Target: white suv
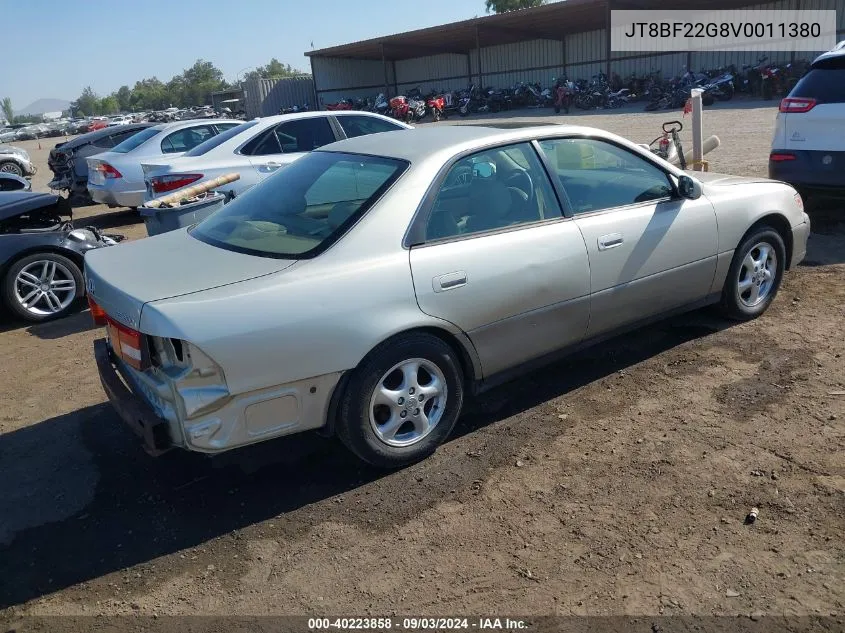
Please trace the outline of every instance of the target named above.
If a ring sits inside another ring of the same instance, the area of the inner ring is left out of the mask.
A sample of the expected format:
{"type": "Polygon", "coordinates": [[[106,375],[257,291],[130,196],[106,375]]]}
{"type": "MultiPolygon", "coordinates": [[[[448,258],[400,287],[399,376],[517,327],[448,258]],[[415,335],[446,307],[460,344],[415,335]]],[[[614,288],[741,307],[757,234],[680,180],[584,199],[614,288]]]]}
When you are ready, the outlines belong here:
{"type": "Polygon", "coordinates": [[[789,183],[800,192],[806,204],[826,199],[845,199],[845,40],[832,50],[817,57],[812,63],[809,70],[780,104],[769,161],[769,177],[789,183]]]}

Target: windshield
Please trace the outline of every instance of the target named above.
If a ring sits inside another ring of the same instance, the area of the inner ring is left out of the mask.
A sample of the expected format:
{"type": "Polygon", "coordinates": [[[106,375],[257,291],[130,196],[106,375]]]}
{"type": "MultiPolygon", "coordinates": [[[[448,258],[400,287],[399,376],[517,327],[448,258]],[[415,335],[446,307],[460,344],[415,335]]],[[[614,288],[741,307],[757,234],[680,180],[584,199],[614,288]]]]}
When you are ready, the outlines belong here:
{"type": "Polygon", "coordinates": [[[146,141],[159,133],[162,129],[157,127],[146,128],[128,138],[114,147],[111,151],[119,153],[127,153],[135,149],[146,141]]]}
{"type": "Polygon", "coordinates": [[[329,152],[314,152],[304,156],[226,205],[193,228],[191,234],[202,241],[229,250],[267,257],[306,258],[316,256],[342,235],[387,189],[408,166],[405,162],[388,158],[329,152]]]}
{"type": "Polygon", "coordinates": [[[238,125],[227,130],[198,145],[189,151],[183,154],[183,156],[201,156],[237,135],[257,124],[257,120],[238,125]]]}

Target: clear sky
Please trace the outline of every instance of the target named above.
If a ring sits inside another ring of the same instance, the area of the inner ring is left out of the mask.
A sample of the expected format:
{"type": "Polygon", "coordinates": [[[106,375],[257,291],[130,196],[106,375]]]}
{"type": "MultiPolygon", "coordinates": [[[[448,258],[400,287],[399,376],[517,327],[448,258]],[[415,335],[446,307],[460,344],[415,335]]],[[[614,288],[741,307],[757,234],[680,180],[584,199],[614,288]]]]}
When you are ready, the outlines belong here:
{"type": "Polygon", "coordinates": [[[0,24],[14,28],[0,28],[0,98],[10,96],[17,111],[39,98],[76,99],[87,84],[102,96],[126,84],[132,87],[137,80],[154,75],[165,82],[200,58],[213,62],[231,82],[252,67],[265,64],[273,57],[310,73],[308,59],[302,54],[313,46],[318,48],[485,15],[484,0],[423,0],[419,1],[349,0],[115,0],[111,2],[76,3],[65,0],[0,0],[0,24]]]}

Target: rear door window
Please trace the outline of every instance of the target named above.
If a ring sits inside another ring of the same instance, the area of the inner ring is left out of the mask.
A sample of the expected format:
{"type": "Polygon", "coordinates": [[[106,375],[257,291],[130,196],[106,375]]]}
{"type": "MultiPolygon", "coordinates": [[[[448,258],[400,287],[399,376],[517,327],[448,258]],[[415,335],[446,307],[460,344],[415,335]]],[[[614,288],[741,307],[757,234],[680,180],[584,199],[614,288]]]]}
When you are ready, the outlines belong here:
{"type": "Polygon", "coordinates": [[[178,130],[168,135],[161,141],[161,149],[164,154],[185,152],[193,148],[216,135],[210,126],[200,126],[178,130]]]}
{"type": "Polygon", "coordinates": [[[370,116],[354,115],[338,115],[336,118],[345,133],[349,138],[383,132],[403,130],[405,128],[397,124],[370,116]]]}
{"type": "Polygon", "coordinates": [[[791,93],[789,97],[802,98],[813,98],[820,104],[845,103],[845,67],[838,66],[836,67],[822,67],[813,69],[799,81],[791,93]]]}

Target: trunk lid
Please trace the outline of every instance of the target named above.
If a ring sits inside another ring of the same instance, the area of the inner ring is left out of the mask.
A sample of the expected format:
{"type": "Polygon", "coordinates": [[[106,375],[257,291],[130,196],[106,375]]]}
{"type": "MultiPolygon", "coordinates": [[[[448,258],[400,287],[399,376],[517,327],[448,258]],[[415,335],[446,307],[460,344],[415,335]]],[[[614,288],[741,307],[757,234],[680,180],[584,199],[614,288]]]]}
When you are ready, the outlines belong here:
{"type": "Polygon", "coordinates": [[[235,283],[284,270],[293,264],[295,260],[267,258],[237,253],[209,245],[190,236],[186,228],[143,239],[89,252],[85,259],[86,290],[95,302],[111,317],[129,327],[138,329],[142,307],[148,302],[180,296],[235,283]]]}

